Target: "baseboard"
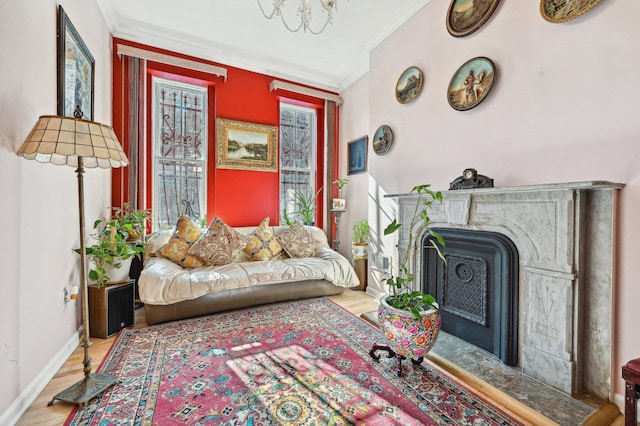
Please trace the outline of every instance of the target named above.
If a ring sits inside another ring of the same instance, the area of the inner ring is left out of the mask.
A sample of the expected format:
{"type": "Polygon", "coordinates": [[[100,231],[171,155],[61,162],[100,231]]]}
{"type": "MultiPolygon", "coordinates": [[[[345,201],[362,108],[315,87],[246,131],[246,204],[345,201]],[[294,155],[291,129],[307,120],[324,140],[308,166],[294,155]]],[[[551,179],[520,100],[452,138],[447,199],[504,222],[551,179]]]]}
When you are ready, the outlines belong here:
{"type": "Polygon", "coordinates": [[[370,287],[367,287],[366,292],[368,294],[378,300],[386,294],[370,287]]]}
{"type": "Polygon", "coordinates": [[[55,375],[77,348],[79,343],[79,337],[78,333],[73,333],[73,335],[69,340],[41,371],[10,406],[0,416],[0,426],[11,425],[15,425],[40,394],[55,375]]]}
{"type": "MultiPolygon", "coordinates": [[[[625,395],[614,393],[613,396],[613,401],[612,401],[618,408],[622,414],[623,415],[624,415],[625,409],[625,395]]],[[[639,400],[636,406],[636,412],[640,414],[640,402],[639,400]]]]}

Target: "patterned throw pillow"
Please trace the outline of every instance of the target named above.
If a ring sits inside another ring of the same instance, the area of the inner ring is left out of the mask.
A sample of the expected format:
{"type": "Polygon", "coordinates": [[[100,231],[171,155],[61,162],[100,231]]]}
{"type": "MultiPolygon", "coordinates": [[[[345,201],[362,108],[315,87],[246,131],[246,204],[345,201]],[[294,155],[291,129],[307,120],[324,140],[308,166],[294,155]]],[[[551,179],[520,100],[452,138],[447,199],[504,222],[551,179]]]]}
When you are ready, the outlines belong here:
{"type": "Polygon", "coordinates": [[[204,262],[197,257],[188,253],[190,247],[201,235],[201,231],[193,221],[187,215],[181,215],[177,221],[175,230],[169,241],[156,251],[156,255],[169,259],[181,266],[187,268],[191,268],[203,266],[204,262]]]}
{"type": "Polygon", "coordinates": [[[230,264],[238,254],[247,244],[247,238],[229,226],[216,216],[212,221],[208,228],[207,233],[194,243],[188,251],[188,253],[196,256],[208,263],[215,266],[230,264]]]}
{"type": "Polygon", "coordinates": [[[253,260],[269,260],[281,254],[283,249],[276,239],[274,234],[269,224],[270,217],[268,217],[263,220],[255,231],[248,235],[248,242],[244,250],[253,260]]]}
{"type": "Polygon", "coordinates": [[[285,251],[290,257],[295,257],[299,258],[306,257],[310,257],[314,255],[317,249],[317,243],[311,234],[303,225],[298,222],[296,222],[276,238],[285,251]]]}

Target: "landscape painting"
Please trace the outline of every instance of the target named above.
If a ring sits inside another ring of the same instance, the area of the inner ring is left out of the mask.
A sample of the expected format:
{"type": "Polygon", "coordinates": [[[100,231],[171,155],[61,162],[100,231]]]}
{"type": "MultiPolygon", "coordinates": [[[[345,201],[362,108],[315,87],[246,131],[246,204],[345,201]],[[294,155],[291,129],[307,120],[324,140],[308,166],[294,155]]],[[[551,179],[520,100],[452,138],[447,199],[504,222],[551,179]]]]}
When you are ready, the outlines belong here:
{"type": "Polygon", "coordinates": [[[540,6],[540,10],[543,17],[546,20],[553,23],[560,23],[572,20],[582,15],[598,4],[601,0],[541,0],[540,6]]]}
{"type": "Polygon", "coordinates": [[[399,103],[404,104],[408,103],[415,99],[420,92],[423,84],[423,76],[422,71],[417,67],[413,66],[406,69],[399,78],[396,87],[396,98],[399,103]]]}
{"type": "Polygon", "coordinates": [[[450,82],[447,94],[448,100],[451,107],[457,110],[467,110],[473,108],[483,101],[488,94],[494,82],[496,76],[496,72],[494,64],[490,59],[483,57],[478,57],[470,60],[463,64],[455,73],[450,82]]]}
{"type": "Polygon", "coordinates": [[[452,0],[448,12],[446,21],[448,30],[450,34],[456,37],[464,37],[476,31],[487,22],[495,10],[500,0],[452,0]]]}
{"type": "Polygon", "coordinates": [[[217,168],[226,169],[236,169],[277,172],[278,127],[223,119],[216,119],[217,168]]]}

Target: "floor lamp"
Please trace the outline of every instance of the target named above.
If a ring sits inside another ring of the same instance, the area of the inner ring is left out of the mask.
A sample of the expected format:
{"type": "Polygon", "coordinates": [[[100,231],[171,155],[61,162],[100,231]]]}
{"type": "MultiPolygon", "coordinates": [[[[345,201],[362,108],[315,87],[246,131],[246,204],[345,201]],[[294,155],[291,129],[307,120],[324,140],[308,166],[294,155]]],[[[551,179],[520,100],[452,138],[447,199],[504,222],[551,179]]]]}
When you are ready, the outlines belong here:
{"type": "Polygon", "coordinates": [[[80,267],[82,314],[82,327],[81,344],[84,348],[84,378],[66,389],[55,395],[48,405],[52,405],[55,400],[78,404],[84,407],[88,401],[116,383],[117,379],[111,375],[91,373],[91,359],[89,355],[90,340],[89,336],[88,289],[86,270],[83,175],[85,167],[115,168],[128,165],[128,160],[112,128],[106,125],[77,118],[54,116],[41,116],[18,151],[17,155],[42,162],[77,167],[80,245],[80,253],[81,263],[80,267]]]}

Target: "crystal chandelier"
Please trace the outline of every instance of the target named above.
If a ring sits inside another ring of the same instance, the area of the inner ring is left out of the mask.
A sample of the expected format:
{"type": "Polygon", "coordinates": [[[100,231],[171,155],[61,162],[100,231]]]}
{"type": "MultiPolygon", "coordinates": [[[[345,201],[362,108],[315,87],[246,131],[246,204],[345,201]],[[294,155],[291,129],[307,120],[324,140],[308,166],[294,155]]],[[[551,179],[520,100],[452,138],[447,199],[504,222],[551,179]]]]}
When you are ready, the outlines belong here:
{"type": "Polygon", "coordinates": [[[267,13],[263,7],[261,0],[257,0],[263,14],[267,19],[271,19],[275,16],[280,16],[285,27],[292,32],[298,32],[301,28],[305,32],[309,31],[314,34],[319,34],[326,28],[328,24],[333,24],[333,14],[337,9],[337,4],[338,0],[317,0],[320,4],[322,8],[321,10],[322,14],[326,14],[326,18],[323,24],[317,29],[311,28],[311,22],[313,17],[311,7],[312,0],[299,0],[300,4],[298,8],[297,15],[301,21],[293,26],[289,25],[283,13],[286,6],[287,0],[273,0],[273,8],[271,13],[267,13]]]}

